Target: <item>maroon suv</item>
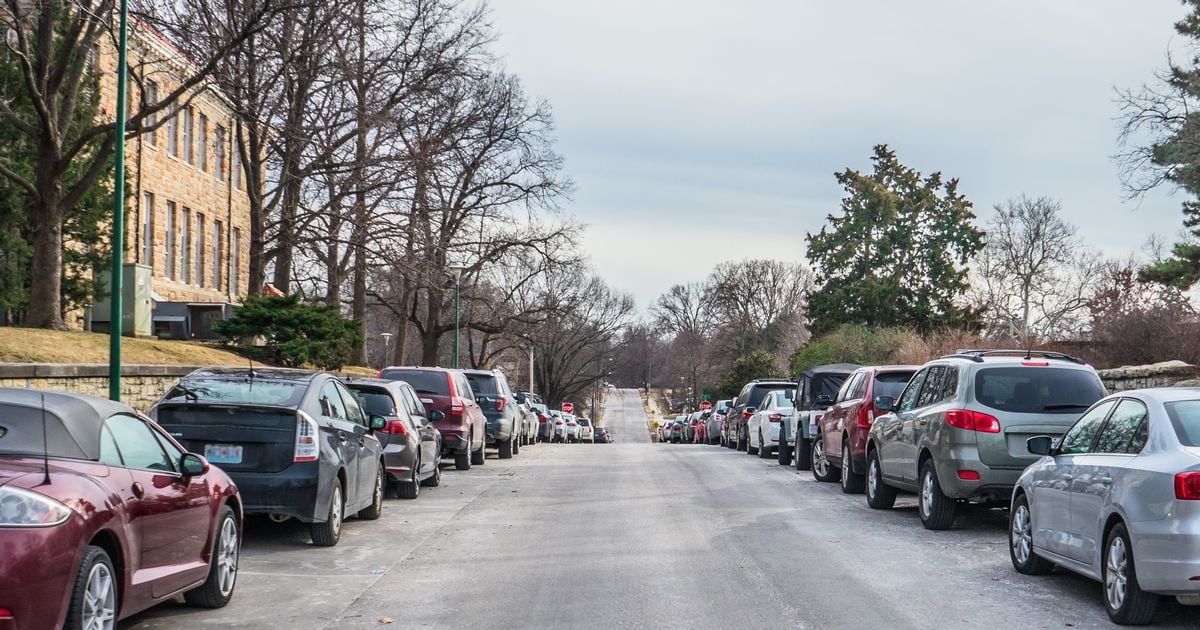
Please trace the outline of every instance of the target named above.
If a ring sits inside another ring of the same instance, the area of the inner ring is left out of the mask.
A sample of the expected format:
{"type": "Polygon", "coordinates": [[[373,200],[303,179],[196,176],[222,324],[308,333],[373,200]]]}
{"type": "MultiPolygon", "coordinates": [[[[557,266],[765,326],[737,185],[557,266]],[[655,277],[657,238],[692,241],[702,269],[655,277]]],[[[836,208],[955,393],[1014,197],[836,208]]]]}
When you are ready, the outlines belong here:
{"type": "Polygon", "coordinates": [[[471,386],[463,372],[453,369],[426,367],[390,367],[380,371],[379,378],[405,381],[412,386],[432,418],[435,411],[441,413],[443,417],[432,422],[442,435],[442,457],[453,457],[457,470],[468,470],[473,465],[485,464],[486,417],[476,400],[471,386]]]}
{"type": "MultiPolygon", "coordinates": [[[[867,436],[876,415],[874,402],[877,396],[889,396],[896,399],[920,366],[872,366],[857,369],[844,382],[833,405],[819,420],[819,437],[822,455],[830,466],[826,466],[830,482],[835,473],[832,468],[840,469],[842,489],[845,493],[859,493],[863,491],[866,468],[866,448],[867,436]]],[[[814,463],[814,471],[819,467],[814,463]]]]}

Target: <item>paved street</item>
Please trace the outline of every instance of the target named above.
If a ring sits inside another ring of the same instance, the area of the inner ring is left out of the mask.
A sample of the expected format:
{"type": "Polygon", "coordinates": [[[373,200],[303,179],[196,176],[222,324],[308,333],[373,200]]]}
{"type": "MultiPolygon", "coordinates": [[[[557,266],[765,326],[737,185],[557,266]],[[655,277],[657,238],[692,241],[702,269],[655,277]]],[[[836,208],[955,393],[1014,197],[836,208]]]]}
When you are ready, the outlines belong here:
{"type": "MultiPolygon", "coordinates": [[[[1096,583],[1061,572],[1039,580],[1012,571],[1005,546],[1006,513],[974,510],[950,532],[928,532],[921,527],[911,498],[889,513],[870,512],[861,496],[844,496],[835,484],[816,484],[809,475],[719,447],[650,444],[637,394],[628,389],[612,394],[606,414],[617,443],[609,445],[538,445],[503,463],[490,456],[486,465],[464,473],[447,470],[442,488],[426,489],[418,501],[389,500],[379,523],[348,522],[341,545],[330,549],[309,547],[305,528],[251,521],[234,603],[221,611],[197,611],[178,605],[161,606],[132,619],[131,628],[306,628],[379,627],[390,618],[396,627],[482,628],[487,627],[585,628],[631,627],[980,628],[1110,628],[1096,583]]],[[[1200,611],[1170,603],[1158,619],[1160,627],[1199,627],[1200,611]]]]}

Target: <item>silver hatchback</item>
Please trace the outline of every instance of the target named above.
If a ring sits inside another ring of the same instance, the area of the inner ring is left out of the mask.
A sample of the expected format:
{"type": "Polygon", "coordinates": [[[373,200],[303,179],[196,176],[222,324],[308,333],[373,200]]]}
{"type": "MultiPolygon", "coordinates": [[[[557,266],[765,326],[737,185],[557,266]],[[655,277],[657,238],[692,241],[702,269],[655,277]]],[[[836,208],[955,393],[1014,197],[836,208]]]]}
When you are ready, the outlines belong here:
{"type": "Polygon", "coordinates": [[[1103,582],[1106,608],[1113,621],[1123,624],[1145,624],[1152,620],[1160,595],[1176,595],[1183,603],[1200,604],[1200,388],[1138,390],[1113,394],[1096,403],[1059,440],[1046,435],[1027,440],[1029,452],[1044,456],[1021,475],[1010,510],[1010,557],[1015,568],[1024,574],[1043,574],[1057,565],[1103,582]]]}

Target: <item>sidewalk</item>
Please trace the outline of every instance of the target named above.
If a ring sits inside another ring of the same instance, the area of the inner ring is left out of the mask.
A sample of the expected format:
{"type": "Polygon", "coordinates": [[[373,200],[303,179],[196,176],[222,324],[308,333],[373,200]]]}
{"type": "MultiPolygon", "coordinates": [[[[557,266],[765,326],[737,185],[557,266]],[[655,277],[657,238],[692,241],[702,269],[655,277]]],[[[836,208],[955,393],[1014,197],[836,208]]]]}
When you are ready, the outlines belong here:
{"type": "Polygon", "coordinates": [[[652,394],[645,394],[643,391],[643,404],[647,417],[646,423],[647,429],[650,434],[652,442],[657,442],[659,438],[659,434],[655,425],[660,422],[657,402],[652,394]]]}

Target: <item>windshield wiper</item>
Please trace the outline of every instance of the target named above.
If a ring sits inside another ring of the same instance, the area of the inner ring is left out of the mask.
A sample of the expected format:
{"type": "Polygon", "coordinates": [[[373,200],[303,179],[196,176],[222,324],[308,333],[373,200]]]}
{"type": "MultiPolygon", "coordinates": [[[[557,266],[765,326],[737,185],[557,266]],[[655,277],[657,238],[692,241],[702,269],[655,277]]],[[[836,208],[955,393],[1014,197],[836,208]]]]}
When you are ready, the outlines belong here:
{"type": "Polygon", "coordinates": [[[1044,411],[1071,409],[1085,409],[1092,406],[1088,404],[1070,403],[1065,404],[1057,404],[1047,405],[1043,407],[1044,411]]]}
{"type": "Polygon", "coordinates": [[[438,395],[442,395],[435,391],[424,389],[414,389],[415,392],[421,394],[438,395]]]}

